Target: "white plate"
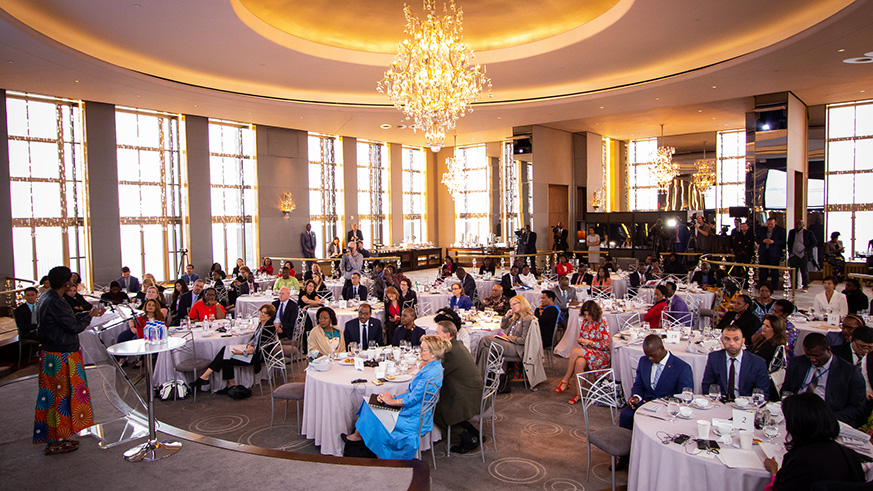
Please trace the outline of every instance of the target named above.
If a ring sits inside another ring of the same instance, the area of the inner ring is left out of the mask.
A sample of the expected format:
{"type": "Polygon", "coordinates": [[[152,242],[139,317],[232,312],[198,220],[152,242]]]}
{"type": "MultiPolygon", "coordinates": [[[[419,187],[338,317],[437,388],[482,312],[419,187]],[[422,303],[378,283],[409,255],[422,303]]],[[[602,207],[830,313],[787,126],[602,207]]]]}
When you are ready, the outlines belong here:
{"type": "Polygon", "coordinates": [[[683,416],[680,414],[679,413],[676,417],[680,419],[688,420],[695,419],[695,416],[693,412],[692,413],[692,414],[686,417],[687,416],[683,416]]]}
{"type": "Polygon", "coordinates": [[[407,382],[413,379],[415,375],[411,374],[403,374],[401,375],[396,375],[393,380],[389,379],[385,379],[389,382],[396,383],[407,382]]]}
{"type": "Polygon", "coordinates": [[[710,403],[709,405],[705,407],[699,406],[693,402],[689,405],[692,407],[696,409],[703,410],[709,410],[713,408],[714,406],[714,404],[710,403]]]}

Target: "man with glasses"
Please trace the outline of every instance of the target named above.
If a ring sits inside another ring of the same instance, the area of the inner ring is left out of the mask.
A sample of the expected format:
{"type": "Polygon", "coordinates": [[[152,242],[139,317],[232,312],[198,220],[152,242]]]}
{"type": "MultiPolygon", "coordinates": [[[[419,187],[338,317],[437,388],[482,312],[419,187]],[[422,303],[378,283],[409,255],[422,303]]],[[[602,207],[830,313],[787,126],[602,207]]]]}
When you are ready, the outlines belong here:
{"type": "Polygon", "coordinates": [[[838,332],[828,332],[826,336],[830,346],[839,346],[839,345],[851,343],[853,338],[853,333],[856,328],[864,324],[860,317],[853,315],[848,315],[842,319],[841,330],[838,332]]]}

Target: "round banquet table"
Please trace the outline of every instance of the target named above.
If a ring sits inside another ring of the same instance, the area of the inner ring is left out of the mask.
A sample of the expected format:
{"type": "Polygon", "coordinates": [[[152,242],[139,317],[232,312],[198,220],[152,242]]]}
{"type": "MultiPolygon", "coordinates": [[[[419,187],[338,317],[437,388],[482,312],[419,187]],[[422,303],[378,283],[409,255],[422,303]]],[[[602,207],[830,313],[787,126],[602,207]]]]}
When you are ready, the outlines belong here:
{"type": "MultiPolygon", "coordinates": [[[[500,329],[499,324],[495,325],[481,326],[464,324],[457,337],[467,348],[475,360],[479,343],[482,338],[489,335],[496,334],[500,329]]],[[[420,317],[416,320],[416,324],[424,329],[427,334],[437,334],[437,325],[434,321],[434,316],[420,317]]]]}
{"type": "MultiPolygon", "coordinates": [[[[326,280],[325,285],[332,294],[334,300],[338,300],[342,299],[342,291],[345,284],[343,280],[326,280]]],[[[368,289],[372,292],[372,288],[368,285],[368,289]]],[[[301,288],[306,285],[301,284],[301,288]]]]}
{"type": "MultiPolygon", "coordinates": [[[[581,326],[580,307],[570,308],[567,324],[567,330],[555,348],[555,354],[567,358],[575,347],[578,346],[576,342],[579,336],[581,326]]],[[[641,316],[645,313],[645,309],[638,311],[616,312],[604,312],[603,317],[607,322],[611,336],[620,331],[625,322],[638,314],[641,316]]]]}
{"type": "MultiPolygon", "coordinates": [[[[676,419],[673,423],[644,415],[651,414],[669,420],[665,404],[649,402],[658,409],[653,413],[641,408],[636,412],[631,447],[628,490],[658,490],[663,489],[696,491],[701,489],[730,491],[737,490],[762,490],[770,480],[770,475],[763,467],[764,452],[759,444],[754,444],[751,450],[742,450],[723,445],[721,453],[743,454],[753,457],[749,467],[728,467],[718,457],[699,452],[694,441],[698,434],[696,420],[701,419],[710,420],[714,417],[728,419],[732,417],[731,408],[720,403],[708,410],[693,409],[691,420],[676,419]],[[693,437],[685,446],[672,443],[664,445],[658,435],[670,435],[685,434],[693,437]]],[[[785,437],[785,422],[778,424],[779,435],[773,439],[774,449],[783,454],[785,449],[781,444],[785,437]]],[[[755,430],[753,437],[769,445],[761,430],[755,430]]],[[[860,449],[868,453],[873,452],[873,446],[868,442],[860,449]]],[[[871,476],[870,464],[865,464],[868,480],[871,476]]],[[[735,435],[731,438],[734,444],[739,444],[739,437],[735,435]]],[[[717,435],[710,431],[710,439],[716,439],[717,435]]]]}
{"type": "MultiPolygon", "coordinates": [[[[642,347],[642,338],[633,343],[629,344],[616,335],[612,339],[612,349],[611,358],[616,380],[622,382],[622,386],[626,399],[630,397],[639,361],[644,354],[642,347]]],[[[681,341],[677,344],[664,343],[665,348],[673,355],[688,363],[692,368],[694,384],[692,388],[695,394],[700,394],[702,381],[709,353],[691,353],[687,352],[688,341],[681,341]]]]}
{"type": "MultiPolygon", "coordinates": [[[[333,309],[337,317],[337,327],[341,332],[344,328],[346,323],[351,320],[358,318],[358,310],[350,308],[340,308],[334,305],[328,306],[333,309]]],[[[384,328],[384,309],[380,304],[372,307],[372,312],[371,317],[378,319],[382,322],[384,328]]],[[[316,315],[318,311],[318,308],[308,308],[307,312],[311,319],[314,327],[317,324],[316,315]]]]}
{"type": "Polygon", "coordinates": [[[478,295],[480,300],[491,296],[493,286],[500,283],[502,275],[495,274],[494,276],[488,277],[479,277],[476,274],[476,283],[478,295]]]}
{"type": "MultiPolygon", "coordinates": [[[[231,345],[246,344],[251,341],[253,329],[245,331],[239,335],[235,335],[228,337],[222,337],[222,333],[211,331],[203,332],[199,327],[191,330],[194,334],[194,347],[197,358],[205,359],[211,361],[216,357],[221,348],[231,345]]],[[[152,383],[156,386],[175,379],[181,379],[188,383],[194,382],[193,372],[175,372],[172,357],[176,357],[177,362],[185,359],[192,358],[190,354],[163,352],[158,355],[154,365],[154,372],[152,376],[152,383]]],[[[256,376],[253,366],[234,366],[234,376],[236,384],[250,387],[255,384],[256,376]]],[[[210,377],[210,389],[214,392],[224,388],[228,383],[222,379],[221,371],[213,373],[210,377]]],[[[172,338],[182,339],[177,332],[171,334],[172,338]]]]}
{"type": "Polygon", "coordinates": [[[805,354],[805,350],[803,348],[803,339],[809,334],[814,332],[822,334],[826,336],[830,332],[838,332],[842,331],[839,327],[829,326],[823,321],[801,322],[794,316],[791,320],[797,331],[797,338],[794,346],[795,356],[799,356],[805,354]]]}
{"type": "MultiPolygon", "coordinates": [[[[701,308],[707,309],[711,309],[715,300],[715,293],[707,291],[691,292],[687,290],[680,290],[675,293],[680,297],[687,302],[685,303],[693,302],[701,308]]],[[[642,300],[647,304],[654,304],[653,298],[654,288],[639,288],[638,298],[642,300]]]]}
{"type": "Polygon", "coordinates": [[[78,335],[84,364],[95,364],[100,361],[106,359],[105,348],[113,345],[117,343],[118,335],[128,329],[128,323],[126,319],[117,313],[107,310],[102,316],[98,317],[92,318],[89,328],[82,332],[78,335]]]}
{"type": "MultiPolygon", "coordinates": [[[[257,293],[253,295],[245,295],[237,297],[235,304],[234,315],[236,318],[243,319],[253,317],[261,306],[272,303],[278,296],[257,293]]],[[[296,295],[292,294],[292,297],[296,303],[296,295]]]]}
{"type": "MultiPolygon", "coordinates": [[[[372,385],[375,378],[375,368],[369,368],[359,371],[352,366],[346,366],[334,363],[328,371],[322,372],[308,369],[305,378],[303,409],[302,430],[307,439],[313,439],[323,455],[342,456],[344,447],[340,433],[354,433],[355,415],[364,398],[376,393],[389,392],[394,395],[404,392],[408,386],[408,382],[388,382],[381,386],[372,385]],[[352,380],[367,379],[366,383],[351,384],[352,380]]],[[[441,433],[435,424],[432,436],[434,442],[440,440],[441,433]]],[[[422,451],[426,450],[430,447],[422,447],[422,451]]]]}
{"type": "Polygon", "coordinates": [[[436,312],[440,309],[449,306],[451,294],[442,292],[432,293],[429,291],[424,292],[418,292],[417,295],[420,311],[428,312],[432,314],[436,312]]]}

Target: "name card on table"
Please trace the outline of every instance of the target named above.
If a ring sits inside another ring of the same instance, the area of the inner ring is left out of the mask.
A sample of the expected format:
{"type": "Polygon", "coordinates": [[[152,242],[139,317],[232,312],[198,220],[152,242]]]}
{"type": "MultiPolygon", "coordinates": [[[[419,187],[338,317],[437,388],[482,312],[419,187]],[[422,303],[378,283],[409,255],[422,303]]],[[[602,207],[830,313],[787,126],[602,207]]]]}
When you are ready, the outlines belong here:
{"type": "Polygon", "coordinates": [[[681,332],[677,330],[666,330],[666,338],[665,343],[678,344],[680,341],[681,332]]]}
{"type": "Polygon", "coordinates": [[[364,369],[364,361],[363,359],[358,357],[354,357],[354,366],[356,370],[363,371],[364,369]]]}
{"type": "Polygon", "coordinates": [[[732,411],[732,417],[733,427],[736,429],[741,429],[754,433],[755,411],[738,410],[734,409],[732,411]]]}

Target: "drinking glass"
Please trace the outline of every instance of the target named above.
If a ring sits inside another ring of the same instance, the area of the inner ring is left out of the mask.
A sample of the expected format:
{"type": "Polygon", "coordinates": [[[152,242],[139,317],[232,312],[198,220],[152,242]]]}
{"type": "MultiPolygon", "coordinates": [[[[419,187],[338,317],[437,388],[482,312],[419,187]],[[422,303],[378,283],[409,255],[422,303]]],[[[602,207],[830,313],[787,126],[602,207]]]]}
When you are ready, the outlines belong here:
{"type": "Polygon", "coordinates": [[[686,405],[690,403],[693,399],[693,391],[691,387],[683,387],[682,389],[681,398],[685,403],[686,405]]]}
{"type": "Polygon", "coordinates": [[[766,402],[766,398],[762,389],[758,388],[754,388],[752,395],[752,404],[757,407],[762,407],[766,402]]]}
{"type": "Polygon", "coordinates": [[[714,404],[717,401],[721,398],[721,389],[719,384],[711,384],[709,388],[709,392],[708,393],[709,397],[714,404]]]}
{"type": "Polygon", "coordinates": [[[774,420],[770,420],[767,425],[763,429],[763,433],[768,439],[771,443],[775,437],[778,436],[779,432],[778,428],[776,425],[774,420]]]}
{"type": "Polygon", "coordinates": [[[667,409],[668,414],[671,416],[670,422],[675,422],[676,420],[676,416],[678,416],[680,409],[679,405],[676,403],[672,402],[668,404],[667,409]]]}
{"type": "Polygon", "coordinates": [[[349,342],[348,345],[348,351],[352,353],[354,355],[353,356],[357,354],[358,344],[355,342],[349,342]]]}

